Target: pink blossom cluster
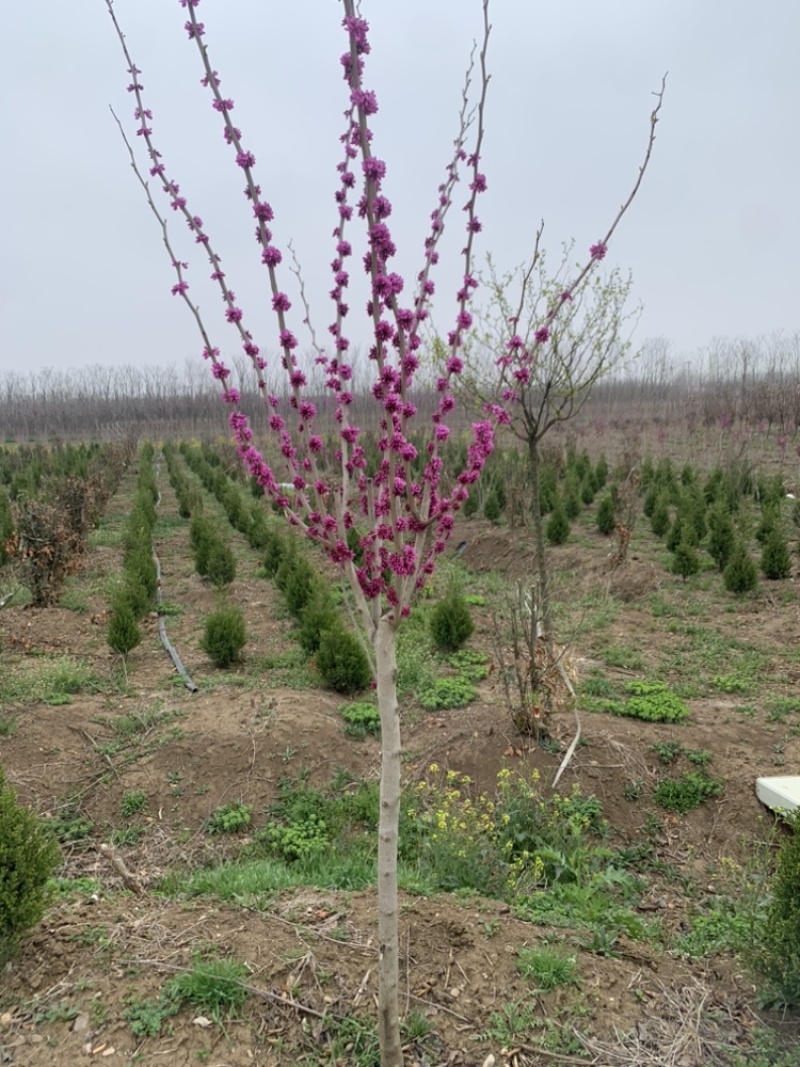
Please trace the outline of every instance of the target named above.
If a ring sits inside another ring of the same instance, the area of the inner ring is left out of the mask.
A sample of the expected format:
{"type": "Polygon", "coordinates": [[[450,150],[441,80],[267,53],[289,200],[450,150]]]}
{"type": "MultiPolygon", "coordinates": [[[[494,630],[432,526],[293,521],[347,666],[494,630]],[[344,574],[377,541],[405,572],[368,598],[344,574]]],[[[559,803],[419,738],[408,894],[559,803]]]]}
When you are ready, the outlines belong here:
{"type": "Polygon", "coordinates": [[[365,58],[370,54],[367,21],[353,16],[343,18],[349,48],[340,60],[350,96],[335,198],[338,217],[333,233],[335,253],[332,261],[334,320],[329,327],[334,352],[318,351],[326,388],[334,394],[340,474],[336,479],[321,462],[325,442],[315,428],[317,410],[308,394],[306,377],[297,360],[298,341],[289,324],[290,300],[277,279],[283,256],[269,228],[274,214],[254,177],[255,157],[242,143],[242,131],[233,123],[234,100],[222,95],[220,75],[209,64],[204,25],[195,18],[199,0],[178,0],[187,13],[186,34],[198,47],[205,71],[202,81],[223,124],[223,135],[245,177],[245,194],[251,204],[262,262],[268,273],[282,366],[290,386],[288,404],[267,391],[264,362],[200,216],[193,214],[177,182],[171,180],[152,138],[152,112],[144,107],[139,72],[128,56],[138,135],[146,142],[151,177],[158,179],[173,211],[182,216],[196,243],[204,249],[224,305],[224,319],[237,331],[243,350],[253,364],[268,415],[268,427],[288,473],[279,481],[254,442],[254,434],[218,349],[208,338],[185,276],[188,264],[172,258],[177,278],[170,291],[188,303],[203,332],[204,354],[230,408],[229,422],[246,469],[297,525],[324,546],[333,560],[343,565],[355,559],[347,543],[347,531],[357,527],[364,556],[355,576],[367,599],[382,597],[406,615],[413,591],[423,585],[452,534],[454,518],[493,448],[493,424],[509,419],[502,407],[491,408],[485,420],[475,425],[466,465],[446,494],[442,492],[443,461],[439,452],[449,436],[448,420],[456,406],[451,381],[464,370],[459,351],[473,322],[468,305],[478,283],[470,268],[473,237],[482,230],[474,205],[488,184],[479,169],[479,151],[465,152],[463,127],[438,195],[415,289],[407,299],[404,279],[391,267],[396,250],[389,223],[393,207],[382,190],[387,164],[373,153],[369,120],[378,112],[377,94],[362,85],[365,58]],[[414,376],[419,367],[420,327],[428,316],[427,305],[435,290],[430,275],[438,260],[438,245],[463,163],[472,171],[467,203],[465,266],[455,325],[448,337],[449,354],[436,385],[438,395],[421,476],[411,470],[418,457],[411,436],[417,409],[412,399],[414,376]],[[371,393],[381,412],[377,445],[381,457],[378,469],[369,474],[361,429],[352,422],[352,366],[346,361],[350,343],[344,331],[353,250],[345,229],[356,216],[366,229],[367,247],[362,264],[371,282],[367,310],[373,330],[369,356],[375,371],[371,393]],[[291,502],[284,488],[287,482],[295,488],[291,502]]]}

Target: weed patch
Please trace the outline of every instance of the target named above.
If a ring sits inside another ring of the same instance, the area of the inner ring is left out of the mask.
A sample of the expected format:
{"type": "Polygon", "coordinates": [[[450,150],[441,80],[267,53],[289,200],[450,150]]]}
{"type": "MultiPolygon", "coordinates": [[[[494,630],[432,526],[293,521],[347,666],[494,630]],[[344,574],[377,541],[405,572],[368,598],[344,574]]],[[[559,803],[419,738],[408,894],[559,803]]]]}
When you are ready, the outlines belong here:
{"type": "Polygon", "coordinates": [[[712,777],[703,770],[686,772],[677,778],[663,780],[654,788],[653,797],[654,801],[666,809],[680,814],[684,814],[700,806],[704,801],[718,796],[722,793],[724,782],[720,779],[712,777]]]}

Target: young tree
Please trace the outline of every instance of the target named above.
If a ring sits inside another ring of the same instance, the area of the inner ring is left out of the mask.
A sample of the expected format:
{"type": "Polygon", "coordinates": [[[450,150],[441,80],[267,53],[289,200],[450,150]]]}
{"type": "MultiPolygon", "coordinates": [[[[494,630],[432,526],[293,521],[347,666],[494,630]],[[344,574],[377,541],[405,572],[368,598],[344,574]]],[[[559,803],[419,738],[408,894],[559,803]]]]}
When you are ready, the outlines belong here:
{"type": "MultiPolygon", "coordinates": [[[[287,387],[283,397],[269,387],[266,362],[245,321],[208,233],[168,171],[155,141],[139,75],[115,16],[112,0],[106,1],[130,71],[136,129],[149,158],[149,172],[206,256],[223,299],[224,313],[252,367],[267,410],[275,467],[258,448],[239,394],[189,290],[185,262],[174,250],[167,226],[127,140],[131,162],[158,223],[176,277],[171,292],[185,302],[202,336],[203,355],[220,386],[241,461],[292,526],[319,543],[346,576],[371,651],[376,678],[382,740],[378,858],[379,1034],[383,1067],[401,1065],[398,982],[397,832],[399,817],[401,753],[396,683],[396,634],[447,545],[455,520],[493,447],[495,425],[509,422],[510,394],[502,404],[492,400],[473,427],[465,468],[445,483],[441,450],[449,435],[448,420],[455,407],[454,384],[463,370],[461,351],[472,322],[471,302],[479,283],[473,268],[473,244],[482,227],[475,209],[487,182],[480,168],[487,84],[488,0],[483,0],[483,37],[477,54],[478,92],[474,111],[468,103],[472,64],[464,91],[457,139],[441,185],[413,294],[404,297],[404,281],[392,268],[395,247],[389,225],[391,205],[381,189],[387,165],[376,154],[371,128],[378,101],[363,79],[369,51],[368,24],[355,13],[355,0],[344,0],[347,49],[341,59],[348,101],[335,196],[338,216],[334,232],[332,353],[319,346],[311,330],[317,365],[335,402],[337,439],[334,456],[325,456],[325,444],[289,323],[290,301],[278,282],[283,255],[271,237],[272,210],[255,178],[255,159],[232,120],[233,101],[222,94],[220,78],[210,63],[203,24],[196,17],[197,0],[178,0],[188,16],[184,26],[201,59],[206,86],[244,179],[277,320],[280,361],[287,387]],[[439,243],[462,170],[466,175],[466,238],[454,326],[447,338],[447,353],[436,382],[436,404],[430,423],[421,476],[411,470],[418,453],[410,437],[419,419],[413,391],[439,243]],[[369,284],[371,410],[378,413],[377,467],[368,465],[367,440],[357,422],[347,333],[351,221],[361,219],[367,234],[363,259],[369,284]]],[[[588,261],[546,315],[546,331],[553,330],[597,262],[603,258],[622,211],[604,238],[592,247],[588,261]]],[[[530,366],[533,358],[518,339],[509,349],[505,370],[530,366]]],[[[300,282],[304,321],[311,319],[300,282]]],[[[651,122],[650,146],[661,97],[651,122]]]]}
{"type": "Polygon", "coordinates": [[[488,273],[489,304],[482,314],[466,356],[466,370],[458,385],[464,397],[480,404],[502,402],[510,411],[509,428],[526,450],[530,469],[531,511],[537,571],[536,603],[540,630],[546,642],[551,639],[550,587],[541,504],[541,451],[543,439],[555,427],[576,418],[584,408],[596,383],[624,363],[629,351],[628,334],[635,312],[626,311],[633,281],[615,269],[605,276],[597,269],[606,254],[607,242],[634,196],[649,160],[661,96],[652,115],[647,152],[635,187],[605,240],[592,247],[590,262],[569,286],[572,247],[565,249],[558,269],[551,274],[540,249],[541,227],[536,235],[534,255],[529,265],[500,275],[489,258],[488,273]]]}

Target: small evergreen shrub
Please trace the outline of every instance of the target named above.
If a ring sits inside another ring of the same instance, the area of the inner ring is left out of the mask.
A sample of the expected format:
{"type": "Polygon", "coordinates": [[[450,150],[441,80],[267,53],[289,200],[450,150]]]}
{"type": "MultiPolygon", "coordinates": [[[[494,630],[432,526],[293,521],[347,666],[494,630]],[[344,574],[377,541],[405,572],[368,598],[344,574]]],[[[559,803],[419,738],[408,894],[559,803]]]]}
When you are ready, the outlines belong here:
{"type": "Polygon", "coordinates": [[[665,494],[658,494],[650,516],[651,528],[655,536],[660,537],[664,537],[670,529],[670,523],[668,499],[665,494]]]}
{"type": "Polygon", "coordinates": [[[296,619],[301,619],[303,611],[312,600],[316,590],[316,572],[310,563],[303,557],[293,554],[286,557],[280,566],[275,577],[275,583],[283,595],[290,613],[296,619]]]}
{"type": "Polygon", "coordinates": [[[545,535],[549,543],[553,545],[562,545],[568,540],[570,531],[570,523],[564,505],[559,497],[557,497],[550,516],[545,528],[545,535]]]}
{"type": "Polygon", "coordinates": [[[32,810],[18,803],[14,790],[7,784],[0,767],[0,964],[4,963],[17,950],[24,935],[42,919],[48,900],[47,886],[61,860],[60,852],[56,841],[43,822],[32,810]]]}
{"type": "Polygon", "coordinates": [[[607,493],[601,500],[598,509],[596,519],[596,524],[599,531],[606,536],[610,535],[615,530],[615,509],[612,497],[607,493]]]}
{"type": "Polygon", "coordinates": [[[212,545],[216,539],[216,535],[210,520],[205,516],[199,513],[195,513],[190,522],[190,542],[195,558],[195,568],[198,574],[202,577],[206,576],[208,555],[212,545]]]}
{"type": "Polygon", "coordinates": [[[706,510],[706,501],[701,489],[691,485],[681,496],[681,509],[692,529],[694,534],[694,545],[698,544],[705,536],[707,531],[706,510]]]}
{"type": "Polygon", "coordinates": [[[740,543],[735,546],[728,563],[725,567],[723,573],[723,581],[726,589],[737,595],[742,595],[755,589],[758,584],[758,572],[755,564],[749,555],[744,544],[740,543]]]}
{"type": "Polygon", "coordinates": [[[775,873],[771,885],[771,895],[766,912],[756,931],[756,941],[750,961],[757,974],[766,981],[767,987],[765,1000],[774,1007],[786,1007],[796,1009],[800,1006],[800,819],[794,814],[791,835],[782,844],[777,856],[775,873]]]}
{"type": "Polygon", "coordinates": [[[474,487],[463,504],[463,513],[466,518],[470,518],[479,512],[479,504],[477,492],[474,487]]]}
{"type": "Polygon", "coordinates": [[[139,573],[132,573],[126,570],[123,580],[123,586],[118,595],[127,601],[135,618],[139,619],[146,615],[153,606],[153,600],[147,587],[143,582],[139,573]]]}
{"type": "Polygon", "coordinates": [[[780,528],[776,525],[765,539],[761,561],[761,570],[767,580],[780,580],[788,578],[791,574],[792,566],[787,541],[780,528]]]}
{"type": "Polygon", "coordinates": [[[582,514],[582,504],[580,492],[580,483],[575,477],[571,476],[566,481],[563,494],[563,505],[567,518],[571,521],[575,520],[582,514]]]}
{"type": "Polygon", "coordinates": [[[272,529],[267,528],[267,537],[263,560],[263,569],[268,578],[275,578],[288,553],[287,543],[283,537],[272,529]]]}
{"type": "Polygon", "coordinates": [[[454,652],[461,648],[474,631],[474,625],[469,608],[462,594],[456,590],[451,590],[431,611],[429,619],[430,632],[437,648],[443,651],[454,652]]]}
{"type": "Polygon", "coordinates": [[[557,481],[557,476],[555,471],[551,466],[547,466],[541,469],[540,474],[539,496],[540,500],[540,512],[542,516],[550,514],[553,510],[556,504],[558,498],[557,481]]]}
{"type": "Polygon", "coordinates": [[[709,518],[709,528],[708,551],[720,571],[724,570],[731,558],[736,542],[734,528],[730,513],[726,506],[717,506],[711,512],[709,518]]]}
{"type": "Polygon", "coordinates": [[[686,515],[679,509],[667,534],[665,543],[667,548],[670,552],[674,552],[683,541],[693,547],[698,544],[696,533],[694,526],[686,515]]]}
{"type": "Polygon", "coordinates": [[[202,649],[210,658],[215,667],[224,669],[241,659],[241,654],[247,639],[244,617],[240,608],[233,606],[225,606],[210,614],[206,620],[204,635],[200,644],[202,649]]]}
{"type": "Polygon", "coordinates": [[[501,509],[499,499],[496,492],[492,492],[487,498],[484,507],[484,515],[487,520],[493,523],[498,523],[501,515],[501,509]]]}
{"type": "Polygon", "coordinates": [[[7,493],[5,489],[0,489],[0,567],[4,565],[11,557],[11,552],[10,543],[14,530],[14,524],[10,501],[7,493]]]}
{"type": "Polygon", "coordinates": [[[685,581],[689,577],[698,573],[700,569],[700,560],[698,555],[693,546],[685,541],[682,541],[677,547],[674,552],[671,566],[672,573],[680,576],[685,581]]]}
{"type": "Polygon", "coordinates": [[[778,525],[779,521],[779,505],[774,503],[765,503],[762,508],[761,519],[755,534],[755,538],[762,546],[766,544],[769,538],[778,525]]]}
{"type": "Polygon", "coordinates": [[[326,630],[335,630],[340,623],[339,614],[324,589],[319,589],[301,613],[299,629],[297,635],[298,642],[306,653],[313,654],[319,649],[322,635],[326,630]]]}
{"type": "Polygon", "coordinates": [[[208,547],[205,563],[205,575],[217,588],[222,588],[230,584],[236,576],[236,564],[234,555],[229,546],[220,538],[215,538],[208,547]]]}
{"type": "Polygon", "coordinates": [[[661,494],[658,485],[653,485],[647,490],[642,507],[643,514],[649,519],[651,519],[658,500],[661,494]]]}
{"type": "Polygon", "coordinates": [[[349,631],[340,629],[323,631],[316,657],[317,667],[326,685],[337,692],[348,695],[364,690],[373,680],[372,668],[358,638],[349,631]]]}
{"type": "Polygon", "coordinates": [[[107,638],[108,645],[113,651],[125,656],[141,642],[141,632],[130,601],[123,591],[117,594],[112,605],[112,615],[108,625],[107,638]]]}

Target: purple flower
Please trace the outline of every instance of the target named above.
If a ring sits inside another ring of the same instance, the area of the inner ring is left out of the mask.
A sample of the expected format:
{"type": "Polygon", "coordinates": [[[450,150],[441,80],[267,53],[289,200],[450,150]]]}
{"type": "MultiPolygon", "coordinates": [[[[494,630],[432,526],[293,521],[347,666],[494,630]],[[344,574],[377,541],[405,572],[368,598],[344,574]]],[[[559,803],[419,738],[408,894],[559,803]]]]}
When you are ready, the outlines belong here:
{"type": "Polygon", "coordinates": [[[256,161],[255,157],[251,152],[239,151],[236,157],[236,161],[238,166],[244,169],[253,167],[256,161]]]}
{"type": "Polygon", "coordinates": [[[607,253],[607,247],[603,242],[598,242],[590,247],[590,255],[593,260],[598,261],[602,261],[605,257],[607,253]]]}
{"type": "Polygon", "coordinates": [[[274,213],[270,204],[264,201],[258,201],[253,206],[254,215],[261,221],[270,222],[274,217],[274,213]]]}
{"type": "Polygon", "coordinates": [[[229,323],[239,323],[243,316],[242,310],[234,306],[226,308],[226,318],[229,323]]]}
{"type": "Polygon", "coordinates": [[[180,282],[172,286],[171,291],[172,295],[182,295],[186,293],[189,287],[188,283],[184,281],[180,281],[180,282]]]}
{"type": "Polygon", "coordinates": [[[273,310],[277,312],[285,312],[291,309],[291,304],[285,293],[279,292],[273,296],[272,305],[273,310]]]}
{"type": "Polygon", "coordinates": [[[276,267],[282,260],[282,254],[278,248],[270,245],[265,248],[262,253],[262,262],[269,267],[276,267]]]}
{"type": "Polygon", "coordinates": [[[375,182],[379,182],[384,178],[386,171],[386,167],[385,162],[375,157],[369,157],[363,161],[362,166],[363,173],[366,179],[375,182]]]}
{"type": "Polygon", "coordinates": [[[374,92],[358,89],[354,89],[351,93],[351,102],[357,107],[361,108],[365,115],[375,114],[378,110],[377,98],[374,92]]]}
{"type": "Polygon", "coordinates": [[[542,326],[536,330],[534,336],[537,343],[542,344],[546,343],[550,336],[550,329],[546,326],[542,326]]]}

